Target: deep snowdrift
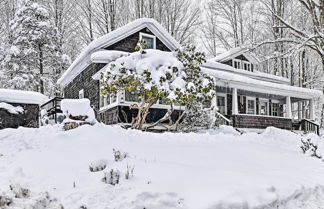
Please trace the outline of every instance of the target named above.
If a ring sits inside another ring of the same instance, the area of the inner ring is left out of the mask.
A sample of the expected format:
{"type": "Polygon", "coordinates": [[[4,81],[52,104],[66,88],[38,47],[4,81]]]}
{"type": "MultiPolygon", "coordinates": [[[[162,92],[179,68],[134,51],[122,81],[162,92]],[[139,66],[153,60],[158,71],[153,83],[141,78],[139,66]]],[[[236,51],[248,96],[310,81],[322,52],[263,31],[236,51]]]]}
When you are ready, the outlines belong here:
{"type": "Polygon", "coordinates": [[[38,129],[19,128],[18,130],[8,129],[0,131],[0,193],[13,197],[8,186],[19,184],[23,187],[32,190],[29,198],[17,200],[11,207],[22,208],[33,205],[42,192],[47,192],[67,209],[78,208],[82,205],[95,209],[108,208],[134,209],[187,208],[191,209],[232,208],[275,208],[312,209],[321,208],[324,204],[324,161],[303,154],[300,149],[300,136],[290,132],[273,128],[269,128],[262,134],[249,133],[241,135],[228,127],[205,133],[174,134],[170,133],[161,134],[147,133],[98,124],[94,126],[83,126],[74,130],[64,132],[57,126],[49,126],[38,129]],[[100,181],[104,176],[104,172],[113,168],[119,170],[121,178],[119,184],[113,186],[100,181]],[[128,152],[128,157],[118,162],[114,161],[113,149],[128,152]],[[90,172],[89,165],[99,164],[108,164],[104,171],[90,172]],[[134,168],[134,176],[128,180],[124,179],[128,167],[134,168]]]}

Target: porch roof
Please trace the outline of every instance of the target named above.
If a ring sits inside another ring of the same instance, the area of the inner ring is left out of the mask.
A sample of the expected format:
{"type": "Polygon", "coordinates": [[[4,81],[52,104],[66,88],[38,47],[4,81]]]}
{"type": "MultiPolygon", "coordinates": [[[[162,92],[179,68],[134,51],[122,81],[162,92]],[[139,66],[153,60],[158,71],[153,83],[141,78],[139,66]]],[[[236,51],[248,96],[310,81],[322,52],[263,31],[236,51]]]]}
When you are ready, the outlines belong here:
{"type": "Polygon", "coordinates": [[[204,66],[203,71],[216,78],[216,84],[232,88],[236,88],[250,91],[255,92],[265,93],[292,97],[304,99],[311,99],[323,96],[322,91],[317,90],[298,87],[281,84],[270,82],[258,80],[245,76],[239,75],[232,73],[219,70],[206,68],[204,66]]]}

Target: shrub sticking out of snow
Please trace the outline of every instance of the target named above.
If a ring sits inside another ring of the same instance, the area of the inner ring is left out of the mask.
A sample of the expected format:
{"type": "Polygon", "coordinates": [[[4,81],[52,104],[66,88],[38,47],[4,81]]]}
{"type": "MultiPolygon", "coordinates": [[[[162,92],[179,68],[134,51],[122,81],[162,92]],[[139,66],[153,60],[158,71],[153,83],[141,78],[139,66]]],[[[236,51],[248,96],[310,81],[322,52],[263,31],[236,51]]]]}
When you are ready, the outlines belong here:
{"type": "Polygon", "coordinates": [[[10,206],[13,202],[13,201],[10,197],[2,195],[0,195],[0,208],[5,208],[3,207],[10,206]]]}
{"type": "Polygon", "coordinates": [[[120,171],[116,169],[112,169],[108,172],[104,172],[104,176],[102,180],[103,182],[107,184],[114,185],[119,184],[120,178],[120,171]]]}
{"type": "Polygon", "coordinates": [[[22,187],[20,185],[16,184],[17,185],[11,185],[9,186],[11,191],[14,193],[16,199],[17,198],[28,198],[30,195],[30,190],[22,187]]]}
{"type": "Polygon", "coordinates": [[[20,106],[14,106],[10,104],[4,102],[0,102],[0,109],[3,109],[12,114],[20,114],[24,112],[24,109],[20,106]]]}
{"type": "Polygon", "coordinates": [[[98,160],[94,162],[92,162],[90,163],[89,168],[91,172],[96,172],[101,171],[105,169],[107,165],[107,160],[105,159],[100,159],[102,160],[98,160]]]}
{"type": "Polygon", "coordinates": [[[31,207],[29,208],[36,209],[64,209],[63,205],[58,202],[57,199],[51,197],[48,192],[44,192],[46,193],[41,193],[35,200],[35,201],[31,207]]]}
{"type": "Polygon", "coordinates": [[[114,158],[116,162],[121,161],[126,158],[128,157],[128,153],[124,152],[120,150],[117,150],[113,149],[114,158]]]}
{"type": "Polygon", "coordinates": [[[304,153],[312,157],[316,157],[320,159],[322,159],[324,156],[324,140],[318,136],[314,134],[310,134],[303,138],[301,140],[301,148],[303,152],[304,153]]]}
{"type": "Polygon", "coordinates": [[[134,176],[134,170],[135,166],[131,166],[127,165],[127,169],[125,174],[125,178],[126,180],[131,179],[129,178],[134,176]]]}

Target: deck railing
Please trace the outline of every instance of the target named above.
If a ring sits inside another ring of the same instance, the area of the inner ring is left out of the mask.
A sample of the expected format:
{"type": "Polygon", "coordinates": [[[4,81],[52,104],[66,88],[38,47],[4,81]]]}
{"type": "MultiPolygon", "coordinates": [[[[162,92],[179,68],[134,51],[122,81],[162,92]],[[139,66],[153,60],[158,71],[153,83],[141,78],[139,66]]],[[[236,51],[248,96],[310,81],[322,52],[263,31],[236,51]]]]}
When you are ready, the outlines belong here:
{"type": "Polygon", "coordinates": [[[225,117],[225,116],[218,112],[216,112],[217,123],[220,125],[231,125],[231,120],[225,117]]]}
{"type": "Polygon", "coordinates": [[[301,122],[301,128],[304,132],[309,133],[314,133],[318,135],[319,135],[319,125],[316,123],[312,121],[305,119],[304,118],[301,122]]]}

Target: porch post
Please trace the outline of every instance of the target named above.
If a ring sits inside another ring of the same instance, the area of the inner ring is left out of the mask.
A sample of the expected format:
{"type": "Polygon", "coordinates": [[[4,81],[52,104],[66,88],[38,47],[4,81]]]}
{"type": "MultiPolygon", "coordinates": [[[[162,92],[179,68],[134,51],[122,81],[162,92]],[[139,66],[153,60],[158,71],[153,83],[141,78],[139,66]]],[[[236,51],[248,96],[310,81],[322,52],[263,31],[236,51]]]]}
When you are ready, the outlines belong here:
{"type": "Polygon", "coordinates": [[[291,104],[291,100],[290,96],[287,96],[286,99],[286,118],[292,118],[291,104]]]}
{"type": "Polygon", "coordinates": [[[314,106],[314,99],[310,99],[309,102],[309,116],[310,118],[308,119],[313,120],[315,119],[315,114],[314,109],[315,111],[314,106]]]}
{"type": "Polygon", "coordinates": [[[237,88],[233,88],[232,99],[232,115],[237,115],[238,113],[238,107],[237,92],[237,88]]]}
{"type": "Polygon", "coordinates": [[[298,120],[304,119],[302,117],[302,113],[301,109],[303,109],[301,107],[302,105],[300,101],[298,101],[298,120]]]}

